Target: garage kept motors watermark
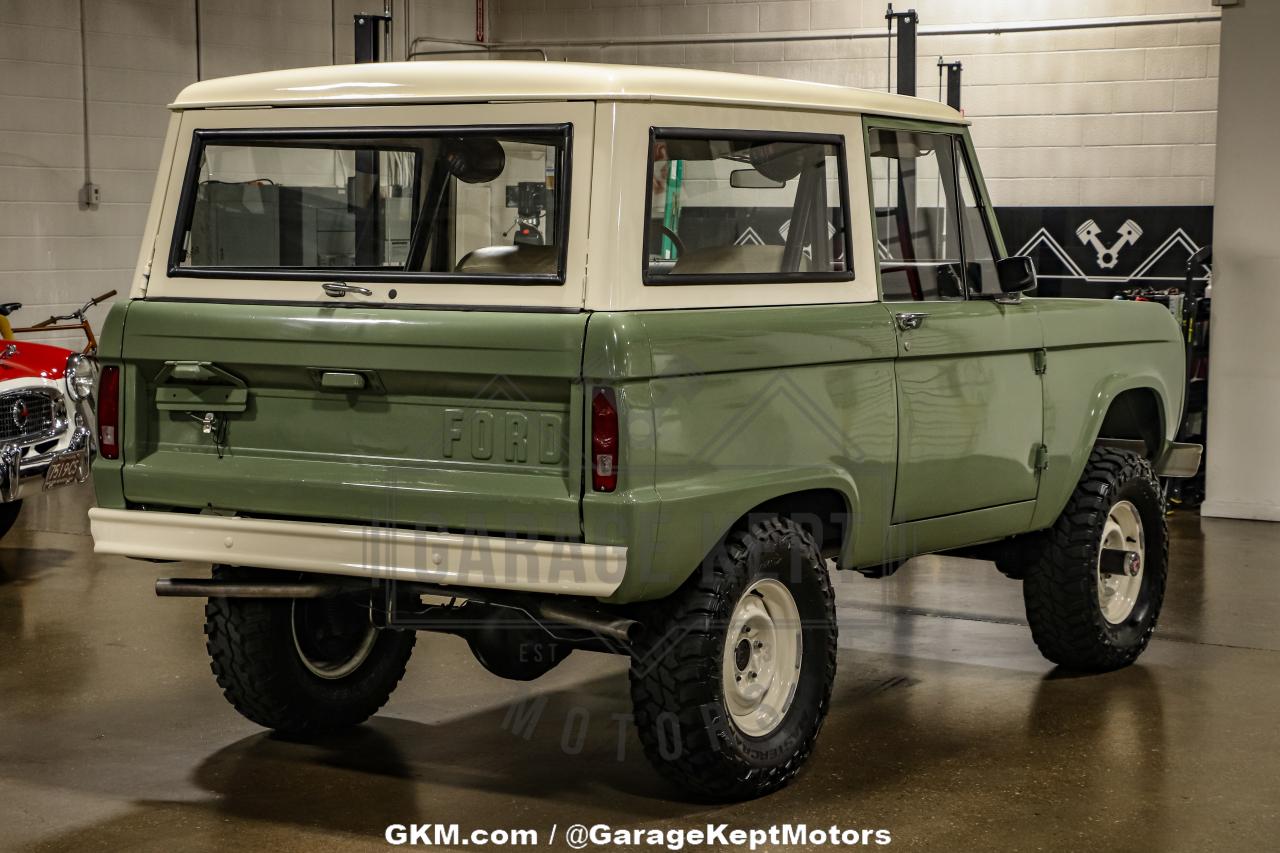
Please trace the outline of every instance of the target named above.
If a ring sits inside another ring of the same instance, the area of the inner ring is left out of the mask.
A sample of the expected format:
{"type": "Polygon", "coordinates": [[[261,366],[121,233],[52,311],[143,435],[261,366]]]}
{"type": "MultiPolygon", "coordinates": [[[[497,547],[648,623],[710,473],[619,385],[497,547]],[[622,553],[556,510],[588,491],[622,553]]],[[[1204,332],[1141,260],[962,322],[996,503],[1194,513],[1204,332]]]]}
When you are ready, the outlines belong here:
{"type": "Polygon", "coordinates": [[[565,828],[561,838],[558,823],[544,833],[534,828],[463,828],[458,824],[389,824],[384,831],[385,842],[394,846],[447,847],[552,847],[561,842],[572,849],[628,849],[680,851],[704,848],[718,849],[728,846],[749,850],[784,849],[801,846],[841,848],[872,848],[889,846],[893,840],[890,830],[838,826],[812,826],[803,823],[770,825],[766,827],[738,828],[720,822],[688,827],[617,827],[607,824],[573,824],[565,828]]]}

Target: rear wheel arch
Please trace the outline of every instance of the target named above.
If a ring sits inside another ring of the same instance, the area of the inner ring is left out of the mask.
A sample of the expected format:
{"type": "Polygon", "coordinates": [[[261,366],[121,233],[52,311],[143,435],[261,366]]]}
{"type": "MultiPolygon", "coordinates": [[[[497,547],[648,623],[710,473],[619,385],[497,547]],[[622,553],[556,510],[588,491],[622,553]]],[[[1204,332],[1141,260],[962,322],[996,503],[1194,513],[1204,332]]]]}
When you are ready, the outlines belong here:
{"type": "Polygon", "coordinates": [[[1094,444],[1107,444],[1108,440],[1125,441],[1142,441],[1146,449],[1143,455],[1149,460],[1155,460],[1164,446],[1166,430],[1163,400],[1157,390],[1148,386],[1139,386],[1122,391],[1113,397],[1100,423],[1094,444]]]}
{"type": "Polygon", "coordinates": [[[812,536],[824,557],[839,556],[847,546],[851,528],[852,502],[849,496],[835,488],[812,488],[782,494],[763,501],[741,515],[725,532],[726,536],[735,531],[745,529],[756,519],[774,516],[792,520],[812,536]]]}
{"type": "Polygon", "coordinates": [[[721,483],[688,500],[663,501],[655,529],[652,548],[644,541],[634,542],[635,550],[629,550],[626,577],[608,601],[617,604],[658,600],[674,592],[682,583],[720,558],[733,534],[769,517],[793,520],[816,540],[824,556],[848,555],[854,541],[853,526],[862,516],[858,490],[848,472],[820,471],[785,482],[768,483],[757,477],[737,485],[721,483]]]}

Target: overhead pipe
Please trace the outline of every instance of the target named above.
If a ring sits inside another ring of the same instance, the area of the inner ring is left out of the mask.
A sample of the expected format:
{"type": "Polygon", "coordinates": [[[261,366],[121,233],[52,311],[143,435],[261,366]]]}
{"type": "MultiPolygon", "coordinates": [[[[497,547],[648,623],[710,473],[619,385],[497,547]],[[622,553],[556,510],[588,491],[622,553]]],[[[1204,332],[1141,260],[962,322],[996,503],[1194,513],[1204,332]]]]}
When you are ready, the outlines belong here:
{"type": "MultiPolygon", "coordinates": [[[[617,38],[530,40],[491,42],[479,46],[572,48],[577,47],[598,47],[602,48],[642,46],[771,43],[884,39],[884,28],[866,29],[812,33],[766,33],[747,35],[666,36],[626,39],[617,38]]],[[[1026,33],[1220,22],[1221,14],[1184,13],[1169,15],[1057,20],[1011,24],[943,25],[918,28],[918,37],[964,35],[998,35],[1026,33]]]]}

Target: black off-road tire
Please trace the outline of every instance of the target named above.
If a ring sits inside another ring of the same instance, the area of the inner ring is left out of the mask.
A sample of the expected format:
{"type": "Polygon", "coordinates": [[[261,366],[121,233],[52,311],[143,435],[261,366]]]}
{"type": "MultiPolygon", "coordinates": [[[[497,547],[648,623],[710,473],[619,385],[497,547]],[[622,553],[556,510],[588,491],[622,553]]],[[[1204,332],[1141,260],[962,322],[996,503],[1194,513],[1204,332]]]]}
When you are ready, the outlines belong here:
{"type": "Polygon", "coordinates": [[[22,499],[0,504],[0,538],[6,535],[15,524],[20,514],[23,503],[22,499]]]}
{"type": "Polygon", "coordinates": [[[776,791],[793,779],[810,755],[828,709],[836,668],[837,631],[832,583],[814,539],[803,528],[786,518],[768,517],[728,536],[721,549],[672,595],[654,605],[647,616],[645,639],[633,657],[630,679],[635,721],[645,754],[659,773],[686,793],[704,801],[721,802],[751,799],[776,791]],[[763,737],[748,736],[736,726],[727,708],[722,681],[722,661],[731,614],[746,590],[759,578],[780,579],[795,600],[801,620],[801,664],[793,699],[783,719],[763,737]]]}
{"type": "Polygon", "coordinates": [[[1148,461],[1135,452],[1099,447],[1094,449],[1075,490],[1055,525],[1047,531],[1039,557],[1028,569],[1023,586],[1027,616],[1035,643],[1047,659],[1066,668],[1083,671],[1109,671],[1132,664],[1146,648],[1155,629],[1165,593],[1168,562],[1168,539],[1163,493],[1148,461]],[[1104,525],[1114,505],[1127,500],[1137,509],[1145,541],[1142,582],[1130,615],[1116,625],[1107,620],[1103,612],[1096,579],[1104,525]]]}
{"type": "MultiPolygon", "coordinates": [[[[415,633],[380,629],[366,657],[352,672],[339,678],[324,678],[313,673],[304,663],[294,636],[294,599],[210,598],[205,609],[205,635],[213,672],[228,701],[249,720],[292,737],[306,739],[361,724],[385,704],[404,673],[415,642],[415,633]]],[[[213,572],[214,579],[231,580],[295,579],[300,576],[278,571],[215,565],[213,572]]],[[[343,601],[340,606],[363,609],[357,601],[343,601]]]]}

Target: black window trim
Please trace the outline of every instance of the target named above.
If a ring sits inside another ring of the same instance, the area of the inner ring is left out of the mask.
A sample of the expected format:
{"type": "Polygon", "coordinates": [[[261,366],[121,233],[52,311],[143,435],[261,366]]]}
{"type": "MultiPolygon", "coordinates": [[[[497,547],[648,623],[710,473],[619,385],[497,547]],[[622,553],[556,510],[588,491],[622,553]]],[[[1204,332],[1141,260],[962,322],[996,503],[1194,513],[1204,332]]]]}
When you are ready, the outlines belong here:
{"type": "Polygon", "coordinates": [[[570,121],[546,124],[513,124],[413,126],[395,126],[197,129],[193,131],[168,255],[167,276],[173,278],[302,281],[335,281],[394,283],[457,283],[479,285],[565,285],[568,272],[568,252],[572,183],[573,125],[570,121]],[[556,217],[557,234],[562,236],[558,244],[557,272],[553,274],[463,274],[452,272],[419,272],[338,268],[180,267],[185,236],[194,213],[195,198],[204,146],[211,142],[271,140],[326,140],[455,136],[517,136],[521,134],[560,135],[563,141],[556,177],[556,192],[561,198],[556,217]]]}
{"type": "Polygon", "coordinates": [[[1002,294],[986,295],[979,289],[975,292],[968,279],[970,259],[968,249],[968,239],[969,225],[964,214],[964,200],[961,188],[961,168],[968,179],[970,193],[974,198],[976,210],[982,223],[982,233],[990,253],[992,264],[996,262],[998,253],[988,216],[988,211],[983,199],[982,187],[978,186],[976,174],[970,159],[963,137],[959,132],[952,136],[957,203],[960,208],[960,214],[957,218],[961,234],[961,251],[964,286],[967,301],[988,301],[1002,294]]]}
{"type": "MultiPolygon", "coordinates": [[[[913,300],[889,299],[885,297],[881,278],[881,300],[884,304],[901,305],[931,303],[956,303],[974,301],[967,275],[968,258],[965,243],[966,225],[960,207],[963,201],[960,195],[960,176],[959,172],[960,158],[964,157],[966,167],[970,169],[970,177],[973,182],[973,173],[968,163],[967,155],[962,144],[963,139],[961,131],[942,129],[910,129],[895,127],[879,127],[873,126],[868,129],[868,141],[871,133],[880,132],[929,134],[947,137],[952,152],[951,161],[952,183],[957,205],[956,223],[960,236],[960,283],[962,292],[960,297],[913,300]]],[[[873,231],[875,209],[874,186],[869,186],[873,216],[873,231]]],[[[970,186],[975,198],[981,198],[977,186],[970,186]]],[[[868,175],[870,180],[870,152],[868,148],[868,175]]],[[[877,275],[883,262],[877,258],[877,275]]],[[[983,209],[979,200],[979,210],[983,209]]],[[[994,257],[994,242],[992,252],[994,257]]]]}
{"type": "Polygon", "coordinates": [[[852,222],[847,171],[847,155],[845,138],[842,134],[755,130],[720,129],[650,126],[644,194],[645,202],[641,251],[642,281],[647,286],[766,284],[822,284],[851,282],[856,279],[853,260],[852,222]],[[836,154],[846,265],[846,270],[823,273],[812,272],[780,273],[738,273],[660,274],[651,272],[649,265],[649,230],[652,214],[652,193],[654,166],[654,142],[664,138],[758,141],[778,141],[830,145],[836,149],[836,154]]]}

